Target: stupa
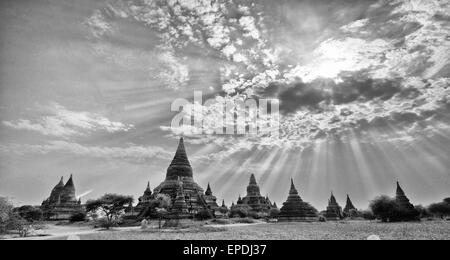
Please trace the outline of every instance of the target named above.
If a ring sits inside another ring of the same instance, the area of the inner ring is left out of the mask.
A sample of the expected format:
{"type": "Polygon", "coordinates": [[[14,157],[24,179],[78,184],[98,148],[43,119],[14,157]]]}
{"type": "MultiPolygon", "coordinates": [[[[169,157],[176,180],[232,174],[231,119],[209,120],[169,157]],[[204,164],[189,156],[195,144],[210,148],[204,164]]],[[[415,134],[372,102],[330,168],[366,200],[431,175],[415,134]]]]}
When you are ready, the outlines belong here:
{"type": "Polygon", "coordinates": [[[325,216],[327,220],[332,220],[330,221],[336,220],[340,220],[343,218],[342,209],[339,205],[333,193],[331,193],[331,197],[327,208],[325,216]]]}
{"type": "Polygon", "coordinates": [[[172,199],[172,210],[169,211],[177,212],[181,210],[184,216],[184,212],[186,209],[191,218],[200,211],[203,210],[212,210],[218,207],[216,203],[217,199],[213,196],[210,186],[206,193],[194,180],[192,168],[187,155],[183,138],[180,138],[179,144],[173,160],[167,170],[165,180],[158,186],[154,189],[152,195],[147,190],[142,197],[138,206],[143,213],[149,206],[147,202],[161,194],[166,195],[172,199]],[[182,197],[185,199],[183,203],[182,197]]]}
{"type": "Polygon", "coordinates": [[[60,181],[53,189],[51,193],[49,198],[44,201],[41,206],[45,218],[49,220],[69,220],[72,215],[85,211],[82,205],[80,200],[77,200],[75,187],[72,174],[69,179],[65,185],[62,176],[60,181]]]}
{"type": "Polygon", "coordinates": [[[207,204],[209,209],[216,211],[220,208],[219,207],[217,203],[217,198],[213,195],[212,190],[210,184],[208,184],[207,189],[205,193],[204,198],[207,204]]]}
{"type": "Polygon", "coordinates": [[[419,212],[415,209],[414,205],[410,203],[410,201],[401,187],[398,181],[397,184],[396,195],[395,200],[396,202],[399,206],[402,211],[402,216],[399,216],[401,220],[409,221],[410,220],[420,220],[420,216],[419,212]]]}
{"type": "Polygon", "coordinates": [[[143,195],[138,199],[138,204],[135,208],[138,212],[142,210],[153,198],[153,194],[150,187],[150,182],[148,182],[146,190],[145,190],[143,195]]]}
{"type": "Polygon", "coordinates": [[[346,205],[343,211],[345,214],[349,214],[350,212],[350,211],[354,210],[352,211],[357,211],[356,207],[353,204],[348,194],[347,197],[346,205]]]}
{"type": "Polygon", "coordinates": [[[281,209],[278,219],[281,222],[307,222],[316,221],[318,218],[318,214],[316,209],[308,203],[304,202],[301,198],[294,184],[294,180],[291,180],[291,186],[288,198],[281,209]]]}

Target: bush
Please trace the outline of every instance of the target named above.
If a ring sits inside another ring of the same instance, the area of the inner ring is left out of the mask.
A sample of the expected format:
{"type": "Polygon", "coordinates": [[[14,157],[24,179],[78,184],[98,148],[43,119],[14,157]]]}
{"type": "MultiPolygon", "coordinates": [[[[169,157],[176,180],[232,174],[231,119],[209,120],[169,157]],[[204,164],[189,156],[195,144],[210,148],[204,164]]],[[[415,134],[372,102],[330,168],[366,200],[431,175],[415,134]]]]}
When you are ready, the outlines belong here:
{"type": "Polygon", "coordinates": [[[77,222],[82,222],[86,221],[87,217],[85,213],[81,212],[74,214],[70,217],[70,222],[74,223],[77,222]]]}
{"type": "Polygon", "coordinates": [[[239,218],[247,218],[249,214],[249,211],[247,209],[241,208],[236,208],[232,209],[230,213],[230,217],[234,218],[238,217],[239,218]]]}
{"type": "Polygon", "coordinates": [[[393,222],[406,221],[419,220],[419,212],[414,209],[406,209],[399,206],[395,200],[387,196],[380,196],[371,202],[370,207],[375,217],[383,222],[393,222]]]}
{"type": "Polygon", "coordinates": [[[428,210],[428,209],[420,205],[416,206],[415,207],[416,211],[419,213],[419,217],[422,219],[423,218],[428,218],[432,216],[432,215],[428,210]]]}
{"type": "Polygon", "coordinates": [[[119,225],[119,221],[113,220],[115,221],[111,221],[105,218],[101,218],[97,220],[96,221],[95,227],[99,227],[101,228],[108,229],[108,230],[119,225]]]}
{"type": "Polygon", "coordinates": [[[362,217],[366,220],[375,220],[376,218],[373,213],[372,211],[368,210],[361,212],[362,217]]]}
{"type": "Polygon", "coordinates": [[[29,222],[41,221],[43,218],[43,213],[41,209],[31,206],[23,206],[15,210],[19,215],[22,218],[29,222]]]}
{"type": "Polygon", "coordinates": [[[321,222],[327,222],[327,220],[325,216],[320,215],[318,219],[320,223],[321,222]]]}
{"type": "Polygon", "coordinates": [[[429,212],[434,215],[443,219],[447,216],[450,216],[450,203],[446,202],[449,200],[447,199],[446,198],[443,202],[431,204],[428,208],[429,212]]]}
{"type": "Polygon", "coordinates": [[[278,217],[280,213],[280,209],[274,209],[276,208],[272,209],[271,209],[269,213],[269,217],[273,219],[278,218],[278,217]]]}
{"type": "Polygon", "coordinates": [[[205,209],[201,210],[196,214],[195,214],[194,218],[197,220],[207,220],[213,218],[213,214],[208,210],[203,210],[205,209]]]}

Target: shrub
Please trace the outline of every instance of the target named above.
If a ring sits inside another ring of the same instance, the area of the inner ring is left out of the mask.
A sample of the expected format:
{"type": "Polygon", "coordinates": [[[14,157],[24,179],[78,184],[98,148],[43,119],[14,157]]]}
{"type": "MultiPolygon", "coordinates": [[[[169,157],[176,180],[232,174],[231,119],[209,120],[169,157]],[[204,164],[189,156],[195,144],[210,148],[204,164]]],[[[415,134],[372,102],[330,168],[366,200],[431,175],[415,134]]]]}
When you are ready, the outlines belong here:
{"type": "Polygon", "coordinates": [[[197,214],[195,214],[194,218],[197,220],[207,220],[213,218],[213,214],[208,210],[202,209],[204,210],[200,210],[197,214]]]}
{"type": "Polygon", "coordinates": [[[230,217],[234,218],[236,217],[240,218],[244,218],[248,217],[249,213],[250,212],[246,209],[242,208],[235,208],[230,211],[230,217]]]}
{"type": "Polygon", "coordinates": [[[376,218],[373,213],[372,211],[368,210],[361,212],[362,217],[366,220],[375,220],[376,218]]]}
{"type": "Polygon", "coordinates": [[[43,213],[41,209],[31,206],[23,206],[15,210],[19,214],[19,216],[29,222],[41,221],[43,218],[43,213]]]}
{"type": "Polygon", "coordinates": [[[409,209],[400,207],[395,200],[387,196],[380,196],[371,202],[370,207],[375,217],[383,222],[393,222],[406,221],[419,220],[419,212],[413,208],[414,209],[409,209]]]}
{"type": "Polygon", "coordinates": [[[321,215],[320,215],[318,219],[320,223],[321,222],[327,222],[327,220],[325,216],[321,215]]]}
{"type": "Polygon", "coordinates": [[[269,217],[273,219],[275,218],[279,218],[278,217],[280,213],[280,209],[274,209],[276,208],[272,209],[271,209],[269,213],[269,217]]]}
{"type": "Polygon", "coordinates": [[[428,209],[430,213],[443,219],[447,216],[450,216],[450,203],[447,203],[448,199],[445,199],[443,202],[431,204],[428,208],[428,209]]]}
{"type": "Polygon", "coordinates": [[[81,212],[73,214],[70,218],[70,222],[74,223],[77,222],[82,222],[86,221],[86,219],[87,217],[85,213],[81,212]]]}
{"type": "Polygon", "coordinates": [[[354,219],[361,218],[363,214],[358,211],[354,209],[353,209],[351,210],[347,213],[343,213],[345,218],[354,219]]]}
{"type": "Polygon", "coordinates": [[[112,221],[107,219],[108,218],[101,218],[97,220],[96,221],[95,227],[99,227],[101,228],[108,229],[108,230],[119,225],[119,221],[115,220],[112,221]]]}
{"type": "Polygon", "coordinates": [[[419,213],[419,217],[422,218],[428,218],[432,216],[432,214],[428,211],[429,210],[421,205],[417,205],[416,207],[415,205],[415,210],[419,213]]]}

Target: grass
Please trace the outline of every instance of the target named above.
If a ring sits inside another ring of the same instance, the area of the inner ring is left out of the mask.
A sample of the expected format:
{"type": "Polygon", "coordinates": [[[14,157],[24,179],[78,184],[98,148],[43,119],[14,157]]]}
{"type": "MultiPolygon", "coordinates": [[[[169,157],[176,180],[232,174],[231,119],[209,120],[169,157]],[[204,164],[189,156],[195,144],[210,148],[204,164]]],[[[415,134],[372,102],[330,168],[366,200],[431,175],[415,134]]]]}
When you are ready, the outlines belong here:
{"type": "Polygon", "coordinates": [[[222,228],[218,229],[210,227],[197,227],[193,229],[175,230],[158,230],[154,229],[147,231],[122,231],[105,232],[81,236],[85,240],[191,240],[364,240],[371,235],[376,235],[385,240],[450,240],[450,222],[446,221],[425,221],[418,223],[391,223],[387,224],[383,223],[362,221],[350,221],[346,222],[308,223],[286,223],[266,224],[246,226],[222,228]]]}

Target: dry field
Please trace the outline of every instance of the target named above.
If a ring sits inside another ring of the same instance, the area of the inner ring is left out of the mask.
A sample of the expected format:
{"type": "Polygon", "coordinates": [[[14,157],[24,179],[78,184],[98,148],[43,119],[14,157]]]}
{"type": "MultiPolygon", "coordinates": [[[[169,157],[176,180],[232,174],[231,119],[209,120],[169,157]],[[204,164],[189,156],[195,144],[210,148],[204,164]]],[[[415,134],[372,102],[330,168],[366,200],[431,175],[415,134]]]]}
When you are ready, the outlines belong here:
{"type": "Polygon", "coordinates": [[[450,240],[450,221],[424,221],[420,223],[392,223],[386,224],[375,222],[357,221],[335,223],[331,222],[323,223],[289,223],[265,224],[231,227],[229,226],[220,228],[206,227],[182,230],[164,230],[162,231],[154,229],[146,231],[137,230],[131,231],[107,231],[93,234],[81,235],[81,239],[86,240],[172,240],[180,239],[183,240],[364,240],[372,235],[376,235],[385,240],[450,240]]]}

